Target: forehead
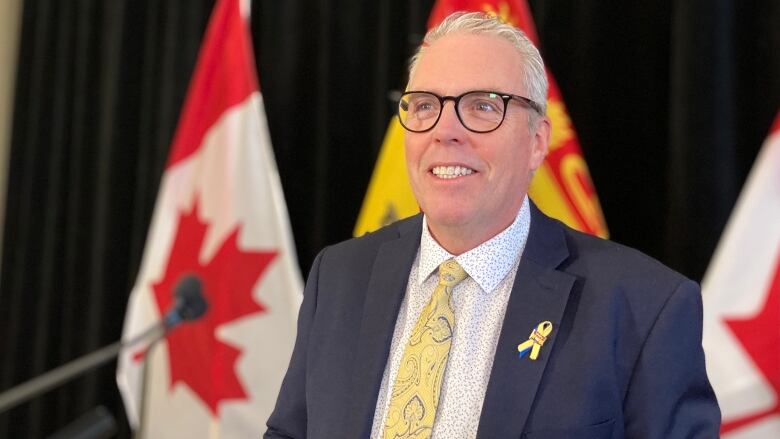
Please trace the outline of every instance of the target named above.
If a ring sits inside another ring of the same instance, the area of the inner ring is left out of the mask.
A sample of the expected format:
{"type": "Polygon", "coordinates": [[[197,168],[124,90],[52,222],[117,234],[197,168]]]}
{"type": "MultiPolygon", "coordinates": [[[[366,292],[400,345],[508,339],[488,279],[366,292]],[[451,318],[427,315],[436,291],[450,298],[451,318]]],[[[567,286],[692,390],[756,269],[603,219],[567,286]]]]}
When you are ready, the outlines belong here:
{"type": "Polygon", "coordinates": [[[512,44],[502,38],[493,35],[458,33],[454,33],[443,37],[431,44],[420,57],[413,76],[410,80],[409,89],[432,91],[441,94],[455,95],[470,90],[483,89],[520,94],[525,93],[522,83],[522,68],[521,57],[512,44]]]}

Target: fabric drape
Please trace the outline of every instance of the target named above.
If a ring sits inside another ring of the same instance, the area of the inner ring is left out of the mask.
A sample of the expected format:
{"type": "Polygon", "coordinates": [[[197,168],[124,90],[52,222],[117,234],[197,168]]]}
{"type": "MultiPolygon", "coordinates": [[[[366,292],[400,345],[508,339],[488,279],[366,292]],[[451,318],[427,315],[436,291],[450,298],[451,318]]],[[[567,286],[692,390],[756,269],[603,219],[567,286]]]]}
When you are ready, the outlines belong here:
{"type": "MultiPolygon", "coordinates": [[[[110,2],[83,0],[70,2],[30,1],[24,7],[12,139],[0,299],[0,388],[5,389],[118,339],[128,294],[135,277],[164,161],[210,6],[187,1],[110,2]]],[[[0,437],[43,437],[54,432],[98,404],[103,404],[119,417],[123,417],[112,366],[105,366],[59,389],[0,416],[0,437]]]]}

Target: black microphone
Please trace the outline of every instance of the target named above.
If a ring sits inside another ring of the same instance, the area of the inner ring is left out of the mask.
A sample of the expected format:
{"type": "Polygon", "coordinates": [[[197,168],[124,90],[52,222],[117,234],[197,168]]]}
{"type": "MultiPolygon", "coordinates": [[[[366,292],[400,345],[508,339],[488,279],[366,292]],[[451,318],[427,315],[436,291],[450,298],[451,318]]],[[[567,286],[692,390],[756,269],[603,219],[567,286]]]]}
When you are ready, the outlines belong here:
{"type": "Polygon", "coordinates": [[[208,303],[203,295],[203,289],[202,282],[199,277],[193,274],[185,274],[178,282],[174,290],[175,301],[173,306],[163,318],[163,324],[166,332],[184,321],[190,321],[198,319],[205,314],[208,308],[208,303]]]}

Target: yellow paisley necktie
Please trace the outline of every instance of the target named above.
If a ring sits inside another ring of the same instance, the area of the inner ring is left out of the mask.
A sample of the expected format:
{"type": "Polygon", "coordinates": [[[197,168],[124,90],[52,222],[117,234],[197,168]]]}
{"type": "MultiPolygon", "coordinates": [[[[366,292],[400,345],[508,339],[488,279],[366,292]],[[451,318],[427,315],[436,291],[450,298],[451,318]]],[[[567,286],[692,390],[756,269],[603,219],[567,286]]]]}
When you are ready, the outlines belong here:
{"type": "Polygon", "coordinates": [[[467,277],[466,273],[453,258],[439,265],[439,284],[435,289],[429,302],[423,309],[405,348],[392,391],[389,409],[385,420],[384,439],[409,438],[425,439],[431,436],[439,399],[440,390],[449,355],[455,321],[450,301],[452,291],[457,284],[467,277]]]}

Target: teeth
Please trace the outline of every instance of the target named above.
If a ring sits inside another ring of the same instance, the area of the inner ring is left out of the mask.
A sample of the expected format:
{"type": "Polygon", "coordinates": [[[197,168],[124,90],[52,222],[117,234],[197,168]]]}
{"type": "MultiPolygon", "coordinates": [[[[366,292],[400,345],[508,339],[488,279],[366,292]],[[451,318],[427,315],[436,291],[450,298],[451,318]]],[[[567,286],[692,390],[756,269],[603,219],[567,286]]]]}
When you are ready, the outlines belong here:
{"type": "Polygon", "coordinates": [[[474,172],[472,169],[459,166],[437,166],[432,169],[433,174],[440,178],[449,179],[472,174],[474,172]]]}

